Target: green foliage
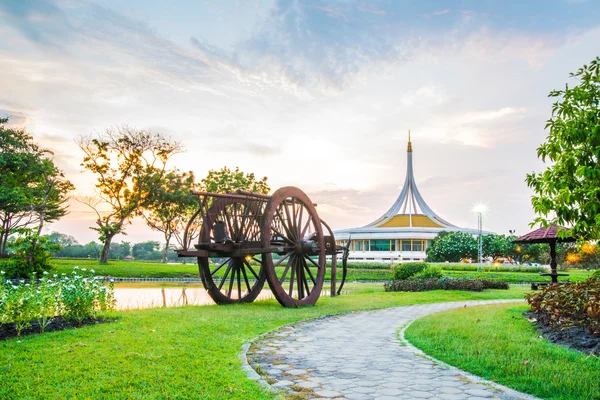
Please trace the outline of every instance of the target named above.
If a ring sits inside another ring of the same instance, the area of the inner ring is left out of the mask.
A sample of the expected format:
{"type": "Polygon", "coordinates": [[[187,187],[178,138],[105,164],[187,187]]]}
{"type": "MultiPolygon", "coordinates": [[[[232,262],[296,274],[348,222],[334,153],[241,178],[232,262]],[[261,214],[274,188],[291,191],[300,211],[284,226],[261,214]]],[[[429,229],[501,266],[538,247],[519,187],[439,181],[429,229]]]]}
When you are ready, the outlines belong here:
{"type": "Polygon", "coordinates": [[[65,203],[67,199],[67,193],[75,188],[64,176],[63,172],[57,168],[51,158],[53,153],[39,147],[33,140],[32,136],[22,129],[9,128],[5,125],[9,120],[0,118],[0,187],[0,256],[6,256],[7,245],[9,237],[21,229],[36,226],[39,234],[45,222],[55,221],[66,214],[65,203]]]}
{"type": "Polygon", "coordinates": [[[491,265],[485,265],[481,268],[479,265],[473,264],[462,263],[460,264],[435,264],[445,271],[469,271],[474,272],[482,270],[485,272],[516,272],[533,273],[548,272],[547,268],[540,266],[515,265],[511,264],[491,265]]]}
{"type": "Polygon", "coordinates": [[[463,232],[441,232],[432,242],[432,243],[427,249],[427,262],[442,262],[444,261],[457,262],[464,258],[473,259],[477,258],[478,248],[477,239],[471,234],[463,232]]]}
{"type": "Polygon", "coordinates": [[[537,150],[538,157],[544,161],[548,160],[550,164],[546,170],[538,174],[534,173],[528,174],[526,179],[528,186],[534,190],[535,194],[531,199],[534,210],[538,215],[532,224],[568,226],[573,227],[562,234],[595,239],[600,237],[600,166],[600,57],[596,57],[589,65],[585,65],[570,76],[578,81],[578,85],[571,87],[567,84],[564,90],[553,90],[548,96],[557,99],[552,108],[552,115],[546,124],[549,134],[546,140],[537,150]]]}
{"type": "Polygon", "coordinates": [[[49,271],[52,267],[51,261],[52,253],[60,248],[59,245],[51,243],[48,237],[44,236],[39,236],[30,230],[26,230],[23,235],[18,237],[13,243],[13,248],[15,252],[11,259],[6,271],[9,278],[25,278],[32,277],[45,271],[49,271]]]}
{"type": "Polygon", "coordinates": [[[508,290],[510,288],[509,283],[505,281],[499,280],[484,279],[478,278],[478,279],[482,284],[484,289],[508,290]]]}
{"type": "Polygon", "coordinates": [[[162,254],[160,250],[160,243],[156,241],[144,241],[146,242],[137,243],[133,245],[132,250],[132,254],[135,259],[139,259],[150,260],[156,261],[161,260],[162,254]]]}
{"type": "Polygon", "coordinates": [[[384,283],[384,290],[387,292],[418,292],[436,290],[455,290],[481,292],[484,288],[484,284],[481,280],[473,279],[460,279],[445,277],[440,278],[416,279],[399,280],[395,280],[389,283],[384,283]]]}
{"type": "Polygon", "coordinates": [[[241,171],[236,167],[235,171],[231,171],[228,167],[223,167],[220,171],[210,170],[205,178],[201,181],[205,191],[216,193],[227,193],[234,192],[238,190],[243,190],[265,194],[269,193],[270,189],[267,183],[267,177],[257,180],[253,173],[245,173],[241,171]]]}
{"type": "Polygon", "coordinates": [[[144,207],[148,205],[151,198],[150,194],[158,183],[162,182],[165,175],[168,160],[180,150],[179,145],[170,141],[158,133],[134,129],[124,126],[106,132],[96,137],[79,137],[78,144],[84,154],[82,166],[97,176],[96,188],[98,193],[97,197],[81,197],[79,200],[94,210],[97,215],[96,227],[91,228],[98,232],[103,247],[100,260],[107,263],[111,240],[117,234],[122,233],[132,217],[140,215],[144,207]],[[110,209],[109,213],[99,212],[103,205],[110,209]]]}
{"type": "Polygon", "coordinates": [[[408,262],[406,263],[402,263],[395,266],[393,272],[393,280],[405,280],[410,278],[419,273],[429,266],[428,264],[423,262],[408,262]]]}
{"type": "Polygon", "coordinates": [[[192,239],[196,236],[197,232],[191,234],[188,239],[188,243],[183,244],[183,232],[188,222],[198,207],[197,197],[190,192],[197,186],[193,172],[181,173],[176,170],[168,173],[163,177],[155,175],[156,182],[152,182],[146,204],[146,210],[143,214],[146,223],[151,229],[162,233],[165,241],[162,257],[162,262],[167,262],[168,252],[172,237],[175,236],[182,248],[188,248],[192,239]]]}
{"type": "Polygon", "coordinates": [[[527,310],[527,305],[503,304],[486,306],[464,307],[430,315],[416,321],[407,328],[405,336],[408,341],[426,353],[442,361],[483,378],[544,399],[600,399],[600,359],[565,347],[556,345],[541,337],[538,332],[522,314],[527,310]]]}
{"type": "Polygon", "coordinates": [[[595,271],[594,271],[591,276],[595,278],[600,278],[600,269],[599,269],[595,271]]]}
{"type": "Polygon", "coordinates": [[[573,327],[581,327],[596,335],[600,335],[600,278],[593,277],[583,282],[564,285],[550,285],[538,292],[529,293],[525,297],[531,307],[531,311],[535,314],[539,322],[558,331],[573,327]]]}
{"type": "Polygon", "coordinates": [[[101,280],[93,277],[93,271],[75,268],[72,273],[67,276],[66,274],[50,276],[47,272],[40,274],[41,278],[37,281],[34,279],[30,281],[21,280],[17,282],[6,280],[6,275],[4,271],[0,271],[0,324],[13,324],[18,335],[31,326],[32,321],[37,321],[41,332],[45,330],[55,317],[62,317],[74,320],[79,324],[87,318],[97,318],[100,313],[105,313],[113,309],[115,304],[113,283],[107,288],[101,280]]]}
{"type": "Polygon", "coordinates": [[[435,265],[428,265],[421,271],[414,275],[411,279],[429,279],[440,278],[443,276],[443,272],[441,268],[439,266],[435,265]]]}

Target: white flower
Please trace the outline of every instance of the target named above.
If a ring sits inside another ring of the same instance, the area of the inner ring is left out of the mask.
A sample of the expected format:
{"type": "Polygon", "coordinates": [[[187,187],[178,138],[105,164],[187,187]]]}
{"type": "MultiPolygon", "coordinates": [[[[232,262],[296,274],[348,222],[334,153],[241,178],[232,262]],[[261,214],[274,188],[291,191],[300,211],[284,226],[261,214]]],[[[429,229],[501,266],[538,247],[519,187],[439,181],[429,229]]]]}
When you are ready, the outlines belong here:
{"type": "Polygon", "coordinates": [[[82,271],[87,271],[87,269],[85,268],[81,268],[82,271]]]}
{"type": "Polygon", "coordinates": [[[48,275],[49,274],[46,270],[45,272],[44,270],[43,275],[48,275]]]}
{"type": "Polygon", "coordinates": [[[110,279],[110,282],[114,282],[114,279],[110,279]]]}
{"type": "Polygon", "coordinates": [[[91,274],[92,273],[95,273],[95,270],[94,269],[90,269],[91,274]]]}
{"type": "Polygon", "coordinates": [[[74,269],[79,269],[79,267],[78,266],[74,266],[74,269]]]}
{"type": "Polygon", "coordinates": [[[0,271],[0,275],[4,275],[5,273],[5,271],[1,270],[0,271]]]}

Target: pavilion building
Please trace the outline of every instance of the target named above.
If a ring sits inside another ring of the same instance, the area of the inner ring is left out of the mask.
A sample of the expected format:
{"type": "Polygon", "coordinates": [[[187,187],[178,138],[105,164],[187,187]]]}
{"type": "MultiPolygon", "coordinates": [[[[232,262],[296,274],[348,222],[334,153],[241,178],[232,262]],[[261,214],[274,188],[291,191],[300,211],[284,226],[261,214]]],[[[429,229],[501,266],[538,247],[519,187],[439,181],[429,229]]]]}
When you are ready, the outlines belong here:
{"type": "MultiPolygon", "coordinates": [[[[350,246],[349,261],[362,262],[370,261],[391,263],[413,261],[423,261],[426,257],[426,251],[432,240],[442,231],[458,231],[478,235],[479,230],[458,227],[443,219],[430,208],[421,195],[415,182],[412,159],[413,151],[409,132],[407,154],[407,170],[404,185],[397,199],[387,212],[371,223],[363,227],[338,230],[334,232],[337,244],[344,245],[350,240],[350,246]]],[[[482,231],[484,235],[493,233],[486,231],[482,231]]]]}

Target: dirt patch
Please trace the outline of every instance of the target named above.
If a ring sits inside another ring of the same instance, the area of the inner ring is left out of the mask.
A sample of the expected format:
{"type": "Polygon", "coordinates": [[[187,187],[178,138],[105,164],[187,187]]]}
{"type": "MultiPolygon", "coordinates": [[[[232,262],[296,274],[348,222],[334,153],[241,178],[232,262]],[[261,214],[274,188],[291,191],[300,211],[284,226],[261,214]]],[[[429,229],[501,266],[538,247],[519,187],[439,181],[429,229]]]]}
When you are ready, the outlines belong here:
{"type": "Polygon", "coordinates": [[[556,344],[573,349],[577,350],[584,353],[592,355],[600,355],[600,336],[591,334],[588,330],[579,327],[563,328],[554,328],[544,324],[536,318],[535,314],[529,312],[524,313],[525,317],[532,321],[541,335],[545,338],[556,344]]]}
{"type": "MultiPolygon", "coordinates": [[[[65,319],[62,317],[55,317],[45,329],[44,333],[48,332],[65,330],[66,329],[82,327],[82,326],[99,324],[113,322],[117,319],[99,318],[97,319],[87,318],[80,324],[75,321],[65,319]]],[[[0,340],[5,340],[17,337],[17,332],[13,323],[0,325],[0,340]]],[[[27,335],[36,334],[40,334],[39,322],[33,321],[30,327],[21,332],[21,337],[27,335]]]]}

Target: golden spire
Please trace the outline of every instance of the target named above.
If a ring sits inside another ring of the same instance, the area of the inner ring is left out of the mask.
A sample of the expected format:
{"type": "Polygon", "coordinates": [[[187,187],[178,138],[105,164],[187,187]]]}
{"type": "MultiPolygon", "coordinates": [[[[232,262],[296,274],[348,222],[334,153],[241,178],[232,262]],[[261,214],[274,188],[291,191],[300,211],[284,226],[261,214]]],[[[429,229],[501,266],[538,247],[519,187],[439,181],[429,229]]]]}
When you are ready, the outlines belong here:
{"type": "Polygon", "coordinates": [[[410,138],[410,128],[408,131],[408,143],[407,152],[412,152],[412,146],[410,138]]]}

